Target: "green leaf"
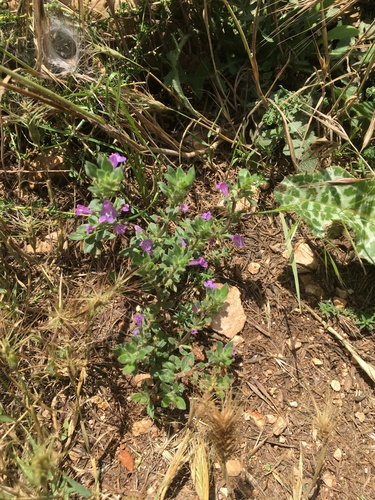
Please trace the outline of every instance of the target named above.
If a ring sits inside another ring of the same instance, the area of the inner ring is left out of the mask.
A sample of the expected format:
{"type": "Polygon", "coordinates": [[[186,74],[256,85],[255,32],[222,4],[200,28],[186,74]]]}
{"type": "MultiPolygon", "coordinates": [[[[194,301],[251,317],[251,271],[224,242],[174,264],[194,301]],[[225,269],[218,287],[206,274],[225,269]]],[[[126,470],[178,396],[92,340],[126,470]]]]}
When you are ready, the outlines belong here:
{"type": "Polygon", "coordinates": [[[68,238],[72,240],[77,241],[81,240],[86,239],[87,235],[86,234],[86,224],[78,227],[76,231],[68,235],[68,238]]]}
{"type": "Polygon", "coordinates": [[[157,375],[159,379],[165,383],[170,383],[174,382],[175,378],[175,372],[169,369],[162,369],[154,374],[156,377],[157,375]]]}
{"type": "Polygon", "coordinates": [[[85,164],[85,171],[88,176],[89,177],[93,179],[97,177],[97,173],[98,169],[96,165],[90,162],[86,161],[85,164]]]}
{"type": "MultiPolygon", "coordinates": [[[[132,364],[126,364],[123,368],[123,372],[125,375],[133,373],[134,374],[136,374],[137,369],[136,365],[132,364]]],[[[121,363],[120,357],[119,360],[121,363]]]]}
{"type": "Polygon", "coordinates": [[[341,40],[347,38],[355,37],[359,35],[359,30],[355,27],[351,25],[339,25],[335,27],[328,31],[327,35],[327,39],[330,40],[341,40]]]}
{"type": "Polygon", "coordinates": [[[16,419],[12,417],[5,415],[0,415],[0,422],[4,423],[8,423],[16,421],[16,419]]]}
{"type": "Polygon", "coordinates": [[[92,497],[93,494],[94,493],[76,481],[72,479],[64,474],[63,475],[67,482],[71,486],[72,490],[73,491],[79,495],[84,498],[88,498],[92,497]]]}
{"type": "Polygon", "coordinates": [[[187,409],[186,408],[186,404],[185,400],[181,397],[180,396],[176,396],[175,398],[175,402],[178,409],[183,410],[187,409]]]}
{"type": "Polygon", "coordinates": [[[340,223],[353,229],[356,239],[356,250],[359,257],[365,259],[371,263],[375,264],[375,178],[359,180],[354,178],[346,171],[340,167],[335,166],[313,174],[300,174],[288,177],[275,192],[276,201],[280,206],[280,210],[294,212],[300,216],[307,224],[316,237],[325,237],[327,229],[334,223],[340,223]]]}
{"type": "Polygon", "coordinates": [[[140,392],[135,394],[130,398],[134,401],[139,403],[144,404],[148,403],[150,400],[150,398],[148,394],[144,392],[140,392]]]}

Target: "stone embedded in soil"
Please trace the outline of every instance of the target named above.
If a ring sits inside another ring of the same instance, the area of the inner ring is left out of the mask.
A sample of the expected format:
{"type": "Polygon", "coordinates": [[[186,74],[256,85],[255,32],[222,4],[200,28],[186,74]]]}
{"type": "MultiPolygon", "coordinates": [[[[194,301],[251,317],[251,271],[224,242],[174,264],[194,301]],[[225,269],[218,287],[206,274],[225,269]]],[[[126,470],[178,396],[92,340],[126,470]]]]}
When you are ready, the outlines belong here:
{"type": "MultiPolygon", "coordinates": [[[[318,266],[318,261],[313,251],[309,245],[305,242],[302,241],[295,244],[293,251],[295,260],[298,266],[298,271],[302,272],[310,270],[316,270],[318,266]]],[[[287,250],[282,254],[285,258],[289,259],[289,254],[287,250]]]]}
{"type": "Polygon", "coordinates": [[[339,448],[337,448],[333,454],[333,457],[336,459],[334,460],[340,461],[342,458],[342,450],[339,448]]]}
{"type": "Polygon", "coordinates": [[[312,358],[312,363],[316,366],[321,366],[323,365],[323,361],[317,358],[312,358]]]}
{"type": "Polygon", "coordinates": [[[246,419],[250,419],[255,423],[258,428],[262,430],[265,427],[267,420],[266,416],[261,413],[257,411],[253,411],[251,412],[247,412],[245,415],[245,421],[246,419]]]}
{"type": "Polygon", "coordinates": [[[330,386],[331,384],[331,388],[336,392],[340,392],[341,388],[341,386],[340,382],[336,380],[332,380],[330,386]]]}
{"type": "Polygon", "coordinates": [[[364,413],[359,411],[355,413],[355,417],[358,419],[360,423],[363,423],[365,421],[366,417],[364,413]]]}
{"type": "Polygon", "coordinates": [[[347,304],[347,300],[344,299],[340,297],[334,297],[333,300],[333,304],[336,308],[340,309],[344,309],[345,308],[347,304]]]}
{"type": "Polygon", "coordinates": [[[322,300],[324,293],[323,289],[318,284],[314,283],[310,283],[305,286],[305,293],[308,295],[319,298],[321,300],[322,300]]]}
{"type": "Polygon", "coordinates": [[[337,482],[335,476],[332,474],[328,472],[326,472],[322,475],[322,479],[325,485],[329,488],[336,486],[337,482]]]}
{"type": "MultiPolygon", "coordinates": [[[[233,339],[238,333],[242,331],[246,321],[246,316],[241,302],[239,289],[233,286],[230,286],[227,298],[220,311],[212,316],[210,327],[216,332],[225,336],[229,339],[233,339]]],[[[219,288],[223,286],[222,284],[218,284],[219,288]]]]}
{"type": "Polygon", "coordinates": [[[253,275],[255,275],[259,273],[261,265],[260,264],[255,262],[251,262],[247,267],[248,272],[253,275]]]}
{"type": "Polygon", "coordinates": [[[146,433],[150,431],[153,425],[153,421],[149,418],[146,417],[139,421],[134,423],[132,426],[132,435],[136,437],[146,433]]]}
{"type": "Polygon", "coordinates": [[[235,477],[239,476],[242,471],[242,466],[239,460],[238,460],[232,459],[234,460],[228,460],[226,464],[227,468],[228,475],[231,477],[235,477]]]}
{"type": "Polygon", "coordinates": [[[282,432],[286,429],[287,426],[287,422],[285,418],[281,416],[279,416],[276,421],[273,427],[272,431],[275,436],[280,436],[282,432]]]}
{"type": "Polygon", "coordinates": [[[293,351],[297,350],[301,348],[302,344],[300,341],[296,340],[292,341],[292,339],[288,339],[286,342],[286,343],[291,351],[293,351]]]}

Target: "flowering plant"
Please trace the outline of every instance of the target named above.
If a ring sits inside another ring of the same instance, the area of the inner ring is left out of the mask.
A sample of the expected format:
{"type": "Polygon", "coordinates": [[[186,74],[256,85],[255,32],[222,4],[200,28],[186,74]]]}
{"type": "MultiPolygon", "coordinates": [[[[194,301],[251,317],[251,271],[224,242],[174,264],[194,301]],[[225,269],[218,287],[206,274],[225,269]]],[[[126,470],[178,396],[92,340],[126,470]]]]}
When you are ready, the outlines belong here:
{"type": "Polygon", "coordinates": [[[222,307],[229,289],[228,284],[218,288],[213,278],[215,265],[219,264],[234,247],[244,247],[245,241],[241,235],[231,234],[230,229],[242,214],[235,211],[236,202],[239,198],[246,197],[250,198],[256,184],[263,180],[245,170],[240,170],[236,184],[221,182],[215,186],[224,195],[224,205],[227,209],[227,217],[217,218],[209,211],[190,217],[186,199],[195,179],[195,172],[193,167],[186,172],[180,167],[176,169],[169,168],[163,179],[158,185],[166,200],[165,207],[150,215],[144,213],[129,205],[121,193],[123,189],[123,164],[127,158],[116,153],[107,158],[99,157],[97,166],[86,162],[85,171],[92,180],[92,185],[89,189],[96,197],[87,205],[77,205],[75,215],[88,218],[71,236],[72,240],[84,240],[84,252],[98,255],[102,250],[102,241],[121,237],[125,243],[119,255],[130,260],[134,274],[140,277],[143,289],[156,298],[145,305],[134,315],[134,325],[129,340],[115,350],[126,374],[136,374],[141,370],[147,372],[151,378],[142,385],[142,391],[134,395],[134,399],[147,405],[148,414],[153,415],[156,404],[165,407],[174,405],[181,409],[186,407],[183,393],[187,384],[192,383],[207,387],[224,386],[229,383],[227,369],[233,360],[233,347],[231,343],[223,349],[222,343],[217,343],[216,348],[206,353],[204,362],[196,363],[193,345],[199,334],[210,322],[210,316],[222,307]]]}

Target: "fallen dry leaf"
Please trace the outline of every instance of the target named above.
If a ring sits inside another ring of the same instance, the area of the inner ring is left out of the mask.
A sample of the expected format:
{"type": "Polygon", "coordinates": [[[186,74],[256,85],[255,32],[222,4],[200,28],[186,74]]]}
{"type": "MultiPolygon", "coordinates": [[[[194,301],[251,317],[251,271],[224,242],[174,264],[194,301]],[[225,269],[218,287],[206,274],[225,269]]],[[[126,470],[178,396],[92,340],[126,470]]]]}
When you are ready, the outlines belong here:
{"type": "Polygon", "coordinates": [[[134,459],[130,453],[126,450],[122,450],[117,457],[118,461],[129,471],[133,471],[134,469],[134,459]]]}

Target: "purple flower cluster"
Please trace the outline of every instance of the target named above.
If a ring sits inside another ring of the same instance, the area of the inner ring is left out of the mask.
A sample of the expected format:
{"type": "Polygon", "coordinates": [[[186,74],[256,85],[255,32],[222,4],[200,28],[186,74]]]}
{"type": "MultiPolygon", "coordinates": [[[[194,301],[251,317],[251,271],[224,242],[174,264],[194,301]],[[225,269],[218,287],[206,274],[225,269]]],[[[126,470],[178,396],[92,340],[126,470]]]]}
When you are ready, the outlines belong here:
{"type": "MultiPolygon", "coordinates": [[[[112,203],[108,200],[105,200],[102,205],[99,217],[99,224],[108,223],[113,223],[118,215],[118,211],[114,207],[112,203]]],[[[75,211],[75,215],[90,215],[93,213],[91,209],[80,204],[78,204],[75,211]]],[[[114,224],[112,229],[114,234],[119,235],[123,235],[127,228],[126,224],[114,224]]],[[[95,230],[96,226],[88,224],[86,227],[86,235],[88,235],[95,230]]],[[[129,211],[130,207],[128,203],[125,203],[121,209],[122,212],[126,212],[129,211]]]]}
{"type": "MultiPolygon", "coordinates": [[[[103,202],[101,210],[99,216],[99,224],[107,223],[111,224],[115,222],[118,212],[113,205],[108,199],[103,202]]],[[[127,161],[126,157],[119,154],[120,153],[115,152],[109,156],[109,160],[115,170],[120,163],[127,161]]],[[[75,212],[75,216],[86,215],[90,215],[94,213],[90,208],[78,203],[75,212]]],[[[127,227],[126,224],[114,224],[112,229],[114,234],[121,235],[125,233],[127,227]]],[[[96,229],[96,226],[88,224],[86,227],[86,236],[96,229]]],[[[121,212],[128,212],[130,209],[130,205],[126,202],[121,208],[121,212]]]]}
{"type": "Polygon", "coordinates": [[[133,330],[133,336],[139,334],[143,325],[143,323],[145,316],[144,314],[135,314],[133,318],[137,326],[138,327],[133,330]]]}

